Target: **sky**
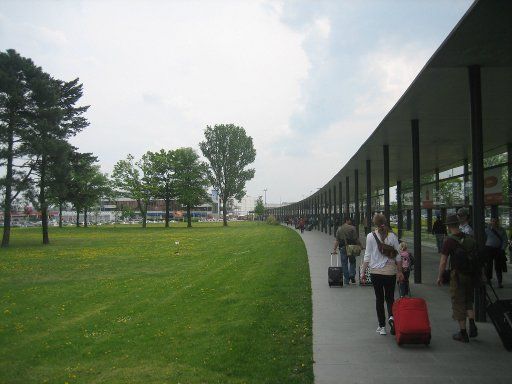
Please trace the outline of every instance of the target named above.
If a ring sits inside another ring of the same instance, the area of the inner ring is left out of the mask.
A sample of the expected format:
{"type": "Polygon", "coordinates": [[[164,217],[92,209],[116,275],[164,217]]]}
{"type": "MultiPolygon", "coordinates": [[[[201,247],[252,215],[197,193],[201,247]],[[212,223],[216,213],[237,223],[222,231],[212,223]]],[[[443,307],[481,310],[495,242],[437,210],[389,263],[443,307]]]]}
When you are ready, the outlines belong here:
{"type": "Polygon", "coordinates": [[[56,78],[70,81],[78,76],[85,87],[81,105],[91,105],[86,115],[91,125],[70,140],[82,152],[91,152],[98,156],[103,172],[110,172],[116,162],[131,154],[138,158],[147,151],[192,147],[198,151],[206,126],[231,123],[242,126],[253,139],[256,151],[255,176],[246,186],[248,195],[256,197],[266,192],[267,203],[293,202],[308,196],[326,183],[341,169],[378,125],[470,6],[471,0],[426,0],[238,1],[140,1],[80,0],[50,1],[0,0],[0,50],[13,48],[56,78]]]}

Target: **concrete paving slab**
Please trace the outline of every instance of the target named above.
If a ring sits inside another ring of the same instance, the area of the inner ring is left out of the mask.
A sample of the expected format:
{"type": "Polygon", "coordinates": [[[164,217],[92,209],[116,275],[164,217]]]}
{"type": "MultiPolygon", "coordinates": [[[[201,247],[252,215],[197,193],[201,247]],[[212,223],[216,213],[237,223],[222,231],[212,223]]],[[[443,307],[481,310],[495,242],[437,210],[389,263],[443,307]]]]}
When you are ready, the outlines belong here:
{"type": "MultiPolygon", "coordinates": [[[[478,323],[479,337],[466,344],[453,341],[450,336],[458,329],[451,317],[451,308],[448,287],[436,287],[437,269],[439,258],[432,244],[422,247],[423,284],[414,284],[412,275],[410,279],[412,295],[427,299],[432,329],[432,341],[430,346],[408,346],[398,347],[392,335],[382,336],[375,332],[377,325],[373,288],[351,285],[340,288],[329,288],[327,281],[327,269],[330,264],[330,255],[334,242],[334,237],[318,231],[306,231],[302,235],[308,254],[312,288],[313,314],[313,347],[315,384],[346,384],[359,383],[363,384],[408,383],[420,384],[427,383],[512,383],[512,353],[505,350],[491,323],[478,323]]],[[[512,298],[512,279],[509,274],[504,274],[505,289],[499,290],[501,298],[512,298]]],[[[408,244],[412,250],[412,240],[408,244]]]]}

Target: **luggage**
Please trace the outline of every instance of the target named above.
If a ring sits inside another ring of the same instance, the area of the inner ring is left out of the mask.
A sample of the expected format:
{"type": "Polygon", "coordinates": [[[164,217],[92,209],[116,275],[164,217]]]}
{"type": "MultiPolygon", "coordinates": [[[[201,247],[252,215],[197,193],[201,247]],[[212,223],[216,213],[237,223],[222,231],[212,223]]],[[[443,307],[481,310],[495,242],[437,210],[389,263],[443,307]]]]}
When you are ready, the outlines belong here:
{"type": "Polygon", "coordinates": [[[508,351],[512,351],[512,299],[500,300],[493,287],[489,284],[490,287],[494,295],[495,301],[493,302],[487,290],[486,293],[488,300],[486,307],[486,311],[491,319],[502,342],[504,346],[508,351]]]}
{"type": "Polygon", "coordinates": [[[331,253],[331,263],[329,268],[328,269],[328,281],[329,287],[335,286],[339,286],[342,287],[343,285],[343,272],[342,268],[339,264],[338,255],[335,253],[331,253]],[[333,255],[336,260],[336,266],[333,265],[333,255]]]}
{"type": "Polygon", "coordinates": [[[409,344],[422,344],[429,345],[431,338],[431,328],[428,314],[427,305],[424,299],[418,298],[409,298],[405,297],[395,301],[393,305],[393,314],[396,340],[398,345],[409,344]]]}
{"type": "MultiPolygon", "coordinates": [[[[359,284],[362,286],[372,286],[371,276],[370,271],[370,267],[368,266],[364,272],[365,278],[364,282],[363,282],[360,277],[359,284]]],[[[361,266],[359,268],[359,273],[362,267],[362,263],[361,266]]],[[[360,272],[359,275],[360,276],[361,276],[360,272]]]]}

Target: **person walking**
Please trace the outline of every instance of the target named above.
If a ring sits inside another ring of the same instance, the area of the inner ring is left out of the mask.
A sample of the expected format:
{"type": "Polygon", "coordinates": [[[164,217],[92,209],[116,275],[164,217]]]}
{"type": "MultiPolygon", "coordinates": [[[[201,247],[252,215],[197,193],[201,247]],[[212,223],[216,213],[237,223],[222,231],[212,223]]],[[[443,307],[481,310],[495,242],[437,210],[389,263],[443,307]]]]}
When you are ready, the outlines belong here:
{"type": "Polygon", "coordinates": [[[469,337],[477,337],[478,331],[475,322],[475,316],[473,308],[475,283],[473,274],[470,268],[468,260],[469,254],[476,251],[476,244],[473,238],[460,230],[459,225],[460,224],[458,215],[453,214],[448,216],[446,224],[450,233],[444,242],[441,252],[437,285],[441,286],[443,283],[443,274],[446,268],[448,258],[450,258],[450,290],[452,305],[452,318],[457,321],[459,326],[459,331],[452,336],[454,340],[466,343],[469,342],[469,337]],[[469,318],[469,335],[466,329],[466,319],[469,318]]]}
{"type": "Polygon", "coordinates": [[[486,259],[485,266],[485,273],[488,281],[492,281],[492,275],[493,263],[495,270],[499,288],[503,288],[502,279],[503,281],[503,271],[507,269],[505,252],[508,244],[508,240],[506,232],[500,225],[498,218],[491,218],[489,226],[485,230],[486,235],[485,252],[486,259]]]}
{"type": "MultiPolygon", "coordinates": [[[[376,214],[373,219],[376,229],[368,234],[366,240],[366,248],[364,256],[364,261],[361,271],[365,271],[369,265],[376,301],[376,308],[378,323],[377,333],[381,335],[386,335],[386,327],[384,301],[386,302],[388,315],[388,321],[390,328],[390,334],[395,335],[392,307],[394,302],[395,287],[397,278],[401,283],[404,279],[398,239],[394,233],[389,231],[385,216],[381,214],[376,214]]],[[[360,277],[364,282],[364,272],[360,277]]]]}
{"type": "Polygon", "coordinates": [[[436,220],[433,225],[432,232],[435,235],[437,248],[438,253],[441,253],[442,246],[445,238],[447,234],[446,226],[442,220],[440,215],[436,215],[436,220]]]}
{"type": "Polygon", "coordinates": [[[299,228],[301,233],[304,233],[305,226],[305,222],[304,218],[301,217],[299,220],[298,224],[298,228],[299,228]]]}
{"type": "Polygon", "coordinates": [[[469,209],[463,207],[459,209],[458,208],[457,215],[459,222],[459,228],[461,232],[467,235],[473,236],[474,234],[472,227],[469,224],[469,209]]]}
{"type": "Polygon", "coordinates": [[[336,232],[333,253],[337,253],[338,248],[340,253],[340,260],[343,271],[344,279],[344,284],[349,285],[349,283],[355,284],[356,264],[355,258],[349,257],[347,254],[347,250],[346,245],[360,245],[356,230],[352,223],[351,219],[348,215],[345,219],[344,224],[339,227],[336,232]]]}
{"type": "Polygon", "coordinates": [[[399,282],[399,292],[400,298],[404,297],[408,294],[410,297],[409,278],[413,263],[413,255],[409,252],[407,243],[401,242],[399,246],[401,259],[402,259],[402,270],[404,278],[402,282],[399,282]]]}

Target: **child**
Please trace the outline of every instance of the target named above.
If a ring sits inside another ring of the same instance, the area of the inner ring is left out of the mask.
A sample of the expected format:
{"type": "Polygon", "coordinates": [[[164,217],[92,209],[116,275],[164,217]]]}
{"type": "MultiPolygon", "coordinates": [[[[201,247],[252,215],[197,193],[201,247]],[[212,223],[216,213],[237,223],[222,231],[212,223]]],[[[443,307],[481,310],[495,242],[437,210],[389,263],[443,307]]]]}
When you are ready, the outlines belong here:
{"type": "Polygon", "coordinates": [[[410,272],[412,267],[413,262],[413,258],[408,249],[406,242],[401,242],[399,247],[400,251],[400,255],[402,259],[402,266],[404,278],[403,282],[399,282],[399,293],[401,298],[407,295],[410,296],[409,281],[410,272]]]}

